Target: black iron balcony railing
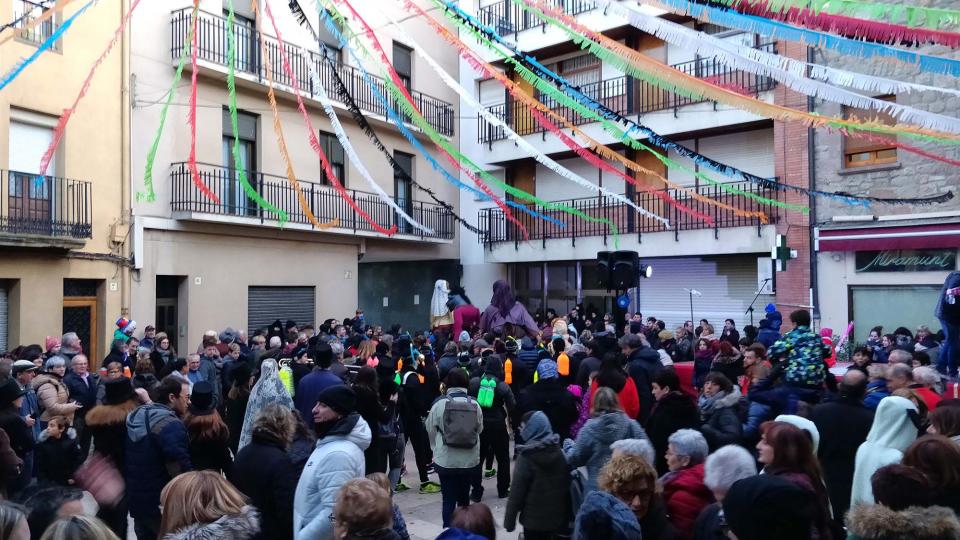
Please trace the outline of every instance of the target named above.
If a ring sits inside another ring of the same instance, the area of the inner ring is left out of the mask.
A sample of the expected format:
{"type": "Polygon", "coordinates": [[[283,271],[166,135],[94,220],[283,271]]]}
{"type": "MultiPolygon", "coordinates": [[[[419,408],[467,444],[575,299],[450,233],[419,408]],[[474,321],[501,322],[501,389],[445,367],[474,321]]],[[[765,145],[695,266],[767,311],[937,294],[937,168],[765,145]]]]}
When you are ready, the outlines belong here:
{"type": "MultiPolygon", "coordinates": [[[[681,107],[706,101],[677,95],[647,82],[628,76],[622,76],[584,85],[578,88],[584,94],[594,99],[620,115],[642,114],[662,110],[677,109],[681,107]]],[[[774,88],[776,83],[774,79],[730,68],[713,59],[703,58],[670,66],[679,71],[741,94],[754,96],[774,88]]],[[[521,136],[545,131],[536,121],[525,103],[512,99],[505,103],[489,106],[487,110],[506,122],[521,136]]],[[[592,120],[544,95],[536,95],[540,101],[575,125],[589,124],[592,120]]],[[[487,144],[507,138],[502,128],[496,127],[480,117],[478,136],[479,142],[487,144]]],[[[757,47],[761,50],[776,53],[775,43],[769,43],[757,47]]]]}
{"type": "MultiPolygon", "coordinates": [[[[608,219],[615,224],[621,235],[651,233],[673,231],[677,240],[681,231],[752,226],[760,227],[762,223],[758,217],[753,217],[695,199],[688,194],[675,189],[662,189],[657,191],[668,194],[681,204],[714,219],[712,224],[666,203],[653,192],[639,192],[629,196],[641,207],[670,221],[670,228],[661,222],[638,214],[636,210],[611,197],[592,197],[568,200],[562,202],[592,217],[608,219]]],[[[519,212],[512,213],[527,229],[531,240],[572,239],[610,235],[612,231],[607,224],[587,221],[578,217],[572,217],[563,211],[538,208],[539,212],[565,223],[565,227],[519,212]]],[[[525,239],[516,224],[507,220],[500,208],[485,208],[480,211],[478,227],[483,232],[479,240],[491,248],[493,244],[508,242],[520,243],[525,239]]],[[[689,188],[703,196],[745,212],[763,212],[772,224],[779,218],[778,207],[770,203],[761,202],[721,188],[719,184],[689,188]]],[[[781,191],[748,182],[733,182],[722,185],[766,198],[779,201],[783,199],[781,191]]]]}
{"type": "MultiPolygon", "coordinates": [[[[56,14],[30,29],[24,29],[30,22],[40,17],[45,11],[51,7],[48,3],[37,0],[13,0],[13,20],[18,21],[14,26],[19,39],[36,44],[40,44],[50,37],[58,27],[60,14],[56,14]]],[[[56,51],[61,51],[61,41],[57,40],[49,49],[56,51]]]]}
{"type": "MultiPolygon", "coordinates": [[[[266,83],[266,62],[268,62],[276,83],[292,92],[294,80],[283,70],[279,42],[276,38],[257,32],[253,27],[238,20],[234,28],[236,42],[235,67],[237,71],[249,74],[266,83]],[[260,44],[262,39],[267,51],[267,58],[262,57],[260,44]]],[[[315,98],[319,92],[314,88],[310,75],[310,65],[315,70],[322,85],[335,101],[334,71],[324,59],[320,52],[285,43],[285,51],[300,90],[306,96],[315,98]]],[[[200,10],[197,33],[198,59],[226,67],[228,63],[228,29],[226,18],[200,10]]],[[[338,59],[335,63],[337,72],[360,109],[386,118],[387,110],[377,98],[358,69],[344,64],[338,59]]],[[[437,131],[446,136],[454,135],[454,105],[416,90],[410,90],[411,96],[426,119],[437,131]]],[[[186,8],[171,13],[171,56],[178,61],[189,34],[192,8],[186,8]]],[[[370,76],[382,96],[390,96],[383,80],[378,77],[370,76]]]]}
{"type": "MultiPolygon", "coordinates": [[[[511,33],[515,34],[524,30],[541,26],[545,24],[543,20],[526,11],[519,5],[511,0],[500,0],[499,2],[479,8],[478,17],[482,23],[495,29],[499,34],[503,35],[511,33]]],[[[547,0],[547,3],[559,8],[571,16],[590,11],[596,8],[596,4],[591,0],[547,0]]]]}
{"type": "Polygon", "coordinates": [[[49,176],[42,176],[14,171],[0,170],[0,234],[83,239],[92,238],[92,195],[90,182],[49,176]]]}
{"type": "MultiPolygon", "coordinates": [[[[194,182],[185,162],[171,164],[171,178],[172,188],[171,207],[174,212],[188,212],[255,219],[262,223],[278,223],[278,216],[262,209],[243,191],[236,168],[199,163],[200,178],[219,200],[219,204],[203,194],[194,182]]],[[[455,222],[451,214],[440,205],[407,199],[395,199],[396,204],[415,220],[434,231],[434,235],[427,235],[398,217],[394,210],[375,194],[356,190],[349,190],[350,195],[360,208],[381,226],[389,228],[396,223],[399,234],[438,239],[453,239],[455,232],[455,222]]],[[[307,201],[309,209],[321,223],[339,219],[338,228],[354,231],[376,232],[372,225],[358,215],[333,187],[315,182],[298,181],[307,201]]],[[[311,225],[301,206],[296,191],[287,178],[255,171],[246,171],[249,182],[264,200],[288,214],[288,223],[311,225]]]]}

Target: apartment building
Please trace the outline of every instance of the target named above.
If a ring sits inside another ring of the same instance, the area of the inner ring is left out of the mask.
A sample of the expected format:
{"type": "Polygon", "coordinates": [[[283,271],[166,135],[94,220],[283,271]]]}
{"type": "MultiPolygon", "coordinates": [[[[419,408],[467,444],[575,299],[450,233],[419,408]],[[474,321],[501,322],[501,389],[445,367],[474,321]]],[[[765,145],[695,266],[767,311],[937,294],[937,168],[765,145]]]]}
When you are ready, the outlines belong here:
{"type": "MultiPolygon", "coordinates": [[[[123,135],[126,123],[123,86],[126,39],[101,65],[83,102],[73,115],[46,174],[39,176],[41,159],[52,140],[60,115],[71,105],[93,63],[110,40],[128,2],[96,3],[74,22],[69,30],[0,93],[0,328],[0,351],[21,345],[44,342],[45,336],[58,336],[65,328],[77,332],[88,355],[96,359],[105,355],[115,320],[130,304],[125,282],[128,226],[126,198],[129,179],[125,176],[126,142],[123,135]]],[[[73,6],[26,31],[25,26],[44,12],[39,2],[14,0],[0,4],[0,21],[20,21],[14,28],[5,30],[2,36],[16,35],[0,48],[0,63],[5,71],[35,52],[80,6],[73,6]]]]}
{"type": "MultiPolygon", "coordinates": [[[[721,325],[724,318],[734,318],[739,326],[752,322],[746,311],[760,289],[757,310],[772,301],[786,311],[810,304],[807,216],[729,192],[724,186],[777,201],[807,203],[793,194],[746,182],[715,186],[682,169],[667,168],[651,154],[626,147],[597,124],[531,90],[536,96],[592,137],[639,164],[700,195],[740,209],[765,212],[768,222],[693,199],[689,194],[667,187],[658,179],[624,171],[643,186],[638,187],[579,158],[555,136],[539,127],[524,104],[510,96],[496,80],[484,80],[465,62],[460,71],[463,86],[473,87],[479,101],[518,133],[568,169],[669,221],[669,227],[610,197],[600,195],[563,178],[531,158],[499,129],[478,116],[477,123],[465,123],[460,133],[460,148],[509,184],[547,200],[563,202],[589,215],[611,219],[620,230],[619,249],[638,251],[643,262],[653,266],[653,276],[631,292],[631,309],[666,320],[670,328],[688,319],[704,318],[721,325]],[[798,251],[799,258],[789,262],[785,272],[773,272],[770,255],[777,234],[786,234],[788,246],[798,251]],[[663,192],[713,218],[713,225],[667,206],[651,189],[663,192]]],[[[565,34],[525,12],[511,0],[481,0],[469,6],[478,19],[606,107],[700,153],[753,174],[803,186],[807,185],[807,131],[722,105],[681,97],[630,76],[576,46],[565,34]]],[[[597,252],[616,249],[609,227],[549,210],[547,215],[565,222],[565,228],[518,212],[531,237],[527,242],[499,208],[463,195],[461,204],[464,214],[478,216],[482,236],[463,235],[460,239],[464,278],[469,293],[486,300],[493,279],[507,278],[532,311],[551,308],[563,313],[579,302],[603,312],[612,310],[614,295],[599,287],[595,261],[597,252]]],[[[761,100],[806,110],[806,101],[770,79],[741,72],[674,46],[630,26],[626,20],[605,13],[590,0],[551,1],[582,24],[678,70],[761,100]]],[[[644,5],[646,11],[727,40],[781,54],[800,56],[805,50],[759,36],[672,16],[644,5]]],[[[501,58],[469,37],[468,43],[515,81],[522,81],[501,58]]],[[[670,150],[666,156],[697,171],[697,165],[670,150]]],[[[477,113],[462,102],[463,116],[477,113]]],[[[712,173],[712,177],[727,183],[729,179],[712,173]]],[[[618,170],[625,171],[620,163],[610,162],[618,170]]]]}
{"type": "MultiPolygon", "coordinates": [[[[915,331],[918,325],[927,324],[936,332],[940,326],[933,313],[943,281],[948,273],[957,269],[957,251],[960,246],[960,199],[955,198],[944,203],[928,205],[897,205],[873,204],[869,207],[843,205],[827,199],[818,199],[816,207],[816,254],[818,299],[824,325],[839,331],[845,329],[850,321],[855,321],[854,340],[865,341],[871,328],[880,325],[888,334],[901,325],[915,331]]],[[[865,141],[836,134],[816,133],[814,178],[818,189],[889,198],[929,197],[960,189],[960,169],[882,142],[865,141]]],[[[831,67],[949,89],[958,89],[958,79],[922,73],[914,66],[839,56],[828,52],[818,52],[815,61],[831,67]]],[[[956,116],[960,99],[931,92],[921,92],[898,95],[878,95],[874,97],[949,116],[956,116]]],[[[863,118],[872,117],[870,113],[828,103],[817,103],[817,113],[863,118]]],[[[960,155],[957,149],[902,139],[903,143],[956,160],[960,155]]],[[[958,54],[939,47],[927,46],[917,50],[926,53],[960,58],[958,54]]],[[[955,7],[955,3],[936,0],[929,7],[955,7]]]]}
{"type": "MultiPolygon", "coordinates": [[[[368,320],[425,323],[433,280],[455,273],[459,256],[458,232],[452,214],[402,179],[354,122],[333,88],[334,73],[340,77],[385,146],[416,182],[457,207],[457,190],[433,170],[387,118],[385,107],[376,99],[355,61],[319,23],[316,12],[309,18],[333,59],[334,69],[323,59],[320,46],[289,12],[285,2],[270,0],[294,75],[283,70],[279,41],[267,18],[258,30],[251,4],[236,1],[235,60],[239,134],[234,133],[228,110],[228,4],[223,0],[201,0],[198,27],[197,155],[201,181],[219,198],[217,204],[197,188],[187,167],[191,139],[187,119],[191,71],[189,60],[175,92],[154,168],[156,201],[135,201],[133,314],[136,319],[154,320],[182,351],[198,345],[202,331],[230,326],[251,330],[279,319],[314,325],[328,318],[352,317],[356,306],[365,309],[368,320]],[[355,150],[377,184],[407,213],[434,231],[429,235],[399,220],[393,210],[375,195],[341,148],[310,80],[310,66],[315,69],[355,150]],[[294,78],[299,85],[319,141],[334,171],[359,206],[385,228],[398,225],[398,233],[389,238],[377,231],[342,200],[330,184],[309,141],[306,123],[295,107],[294,78]],[[338,220],[331,228],[318,229],[308,220],[287,177],[267,97],[267,69],[273,76],[284,134],[294,170],[310,209],[321,223],[338,220]],[[259,206],[243,191],[239,177],[242,170],[263,199],[289,214],[286,224],[259,206]],[[233,156],[234,135],[240,136],[239,166],[233,156]]],[[[140,191],[147,152],[159,122],[162,105],[189,35],[192,2],[144,2],[132,25],[133,186],[140,191]]],[[[403,32],[393,32],[384,13],[399,21],[405,14],[398,3],[393,2],[353,3],[372,27],[427,120],[446,137],[455,140],[457,109],[453,94],[418,62],[404,36],[412,36],[453,74],[458,67],[455,54],[418,20],[402,21],[403,32]]],[[[379,61],[364,59],[363,64],[384,94],[379,61]]],[[[430,141],[411,125],[425,146],[430,141]]],[[[309,13],[315,3],[301,2],[309,13]]]]}

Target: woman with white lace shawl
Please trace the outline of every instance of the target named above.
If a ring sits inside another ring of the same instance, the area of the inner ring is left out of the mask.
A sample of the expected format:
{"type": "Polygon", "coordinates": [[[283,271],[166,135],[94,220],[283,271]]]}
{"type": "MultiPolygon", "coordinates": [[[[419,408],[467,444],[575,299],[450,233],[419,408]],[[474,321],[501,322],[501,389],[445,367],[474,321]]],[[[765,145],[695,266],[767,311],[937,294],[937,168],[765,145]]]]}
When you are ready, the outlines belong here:
{"type": "Polygon", "coordinates": [[[254,420],[263,408],[272,403],[283,405],[289,409],[293,409],[293,402],[280,379],[278,365],[274,359],[266,359],[261,366],[261,373],[259,378],[251,391],[244,418],[239,444],[240,450],[251,442],[254,420]]]}
{"type": "Polygon", "coordinates": [[[453,313],[448,305],[450,289],[447,280],[436,280],[431,303],[431,309],[430,324],[432,330],[440,330],[449,334],[454,323],[454,318],[453,313]]]}

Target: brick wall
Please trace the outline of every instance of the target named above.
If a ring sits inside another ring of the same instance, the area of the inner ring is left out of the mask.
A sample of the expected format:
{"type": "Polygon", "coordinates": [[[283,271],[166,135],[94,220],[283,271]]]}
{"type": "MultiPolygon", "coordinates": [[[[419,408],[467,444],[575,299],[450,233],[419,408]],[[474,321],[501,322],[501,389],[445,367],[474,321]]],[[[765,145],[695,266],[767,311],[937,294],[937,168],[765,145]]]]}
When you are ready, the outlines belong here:
{"type": "MultiPolygon", "coordinates": [[[[776,273],[776,302],[785,319],[788,313],[810,303],[810,268],[809,215],[801,211],[786,210],[777,226],[778,233],[786,235],[788,246],[797,251],[799,257],[788,262],[786,271],[776,273]]],[[[774,125],[774,147],[777,177],[784,183],[805,187],[809,187],[808,160],[808,129],[800,123],[776,121],[774,125]]],[[[805,111],[807,107],[807,97],[791,90],[779,84],[774,93],[775,104],[805,111]]],[[[783,55],[802,60],[806,60],[806,47],[796,43],[780,41],[777,49],[783,55]]],[[[810,202],[805,195],[790,191],[785,193],[785,202],[807,206],[810,202]]]]}

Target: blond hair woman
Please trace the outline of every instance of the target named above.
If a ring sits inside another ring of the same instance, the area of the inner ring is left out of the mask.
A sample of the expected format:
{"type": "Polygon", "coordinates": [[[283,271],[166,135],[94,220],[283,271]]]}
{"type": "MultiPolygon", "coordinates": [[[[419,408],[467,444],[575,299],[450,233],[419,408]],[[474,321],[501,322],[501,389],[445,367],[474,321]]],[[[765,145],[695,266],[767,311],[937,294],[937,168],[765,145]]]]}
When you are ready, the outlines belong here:
{"type": "Polygon", "coordinates": [[[246,498],[219,474],[209,471],[195,471],[178,475],[166,485],[161,494],[161,503],[163,510],[159,536],[164,540],[190,540],[212,538],[229,538],[233,540],[248,540],[254,538],[260,531],[259,516],[257,510],[247,504],[246,498]]]}
{"type": "Polygon", "coordinates": [[[83,515],[78,515],[60,519],[49,526],[40,540],[120,540],[102,521],[97,518],[83,515]]]}

